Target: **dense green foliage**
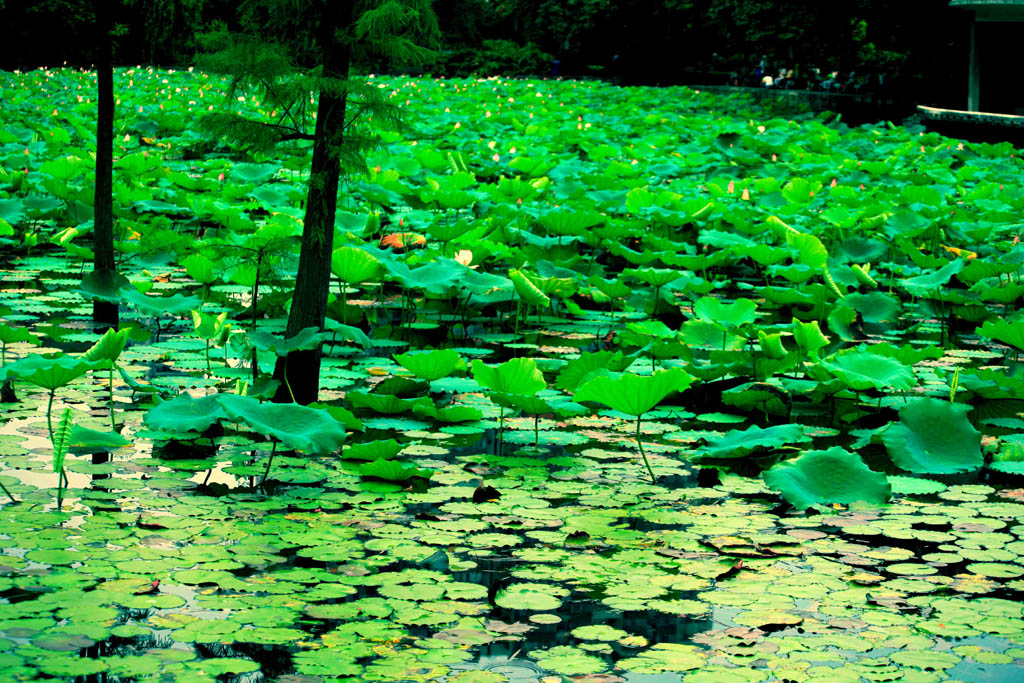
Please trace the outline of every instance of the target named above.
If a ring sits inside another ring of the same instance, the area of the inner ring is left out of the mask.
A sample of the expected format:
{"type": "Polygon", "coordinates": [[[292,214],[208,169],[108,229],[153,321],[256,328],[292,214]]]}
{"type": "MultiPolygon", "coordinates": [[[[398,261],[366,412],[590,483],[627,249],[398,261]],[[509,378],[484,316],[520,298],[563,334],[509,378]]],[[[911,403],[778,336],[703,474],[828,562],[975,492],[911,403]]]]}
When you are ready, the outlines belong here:
{"type": "Polygon", "coordinates": [[[1009,145],[974,145],[888,124],[852,128],[807,114],[776,116],[744,100],[681,89],[619,88],[600,83],[497,79],[366,78],[408,122],[403,133],[366,121],[383,146],[368,153],[366,172],[340,181],[326,324],[282,337],[294,289],[313,147],[307,139],[263,150],[203,135],[196,122],[231,91],[230,109],[256,122],[279,120],[264,96],[200,71],[117,70],[113,198],[118,269],[126,278],[110,286],[83,280],[93,208],[94,74],[64,69],[3,75],[0,141],[0,377],[18,390],[0,413],[3,502],[0,623],[13,638],[0,654],[7,676],[27,680],[91,675],[199,681],[258,671],[269,679],[294,674],[338,681],[511,681],[533,665],[556,676],[664,674],[674,681],[873,680],[1011,679],[1024,652],[1024,509],[1020,497],[1024,397],[1018,355],[1023,349],[1020,154],[1009,145]],[[277,359],[324,344],[320,404],[272,403],[277,359]],[[92,299],[119,301],[122,327],[97,339],[88,315],[92,299]]]}
{"type": "MultiPolygon", "coordinates": [[[[898,3],[855,0],[830,6],[828,12],[803,0],[507,0],[433,0],[444,36],[444,46],[426,72],[448,75],[551,75],[555,59],[562,75],[584,75],[635,83],[693,83],[709,78],[723,80],[730,71],[751,70],[763,56],[778,67],[884,75],[887,95],[959,107],[964,94],[958,84],[967,82],[968,13],[948,7],[948,0],[906,0],[898,3]]],[[[249,4],[215,0],[126,0],[113,4],[119,30],[115,58],[119,64],[153,63],[178,66],[190,64],[205,31],[243,28],[249,4]]],[[[94,63],[91,33],[82,27],[94,24],[91,0],[48,0],[31,3],[0,2],[0,23],[4,24],[7,54],[0,58],[0,68],[55,66],[65,61],[82,66],[94,63]]],[[[296,19],[317,3],[283,3],[288,19],[296,19]]],[[[381,70],[380,62],[356,60],[368,72],[381,70]]],[[[263,16],[270,26],[283,17],[263,16]]],[[[291,46],[304,45],[300,37],[291,46]]]]}

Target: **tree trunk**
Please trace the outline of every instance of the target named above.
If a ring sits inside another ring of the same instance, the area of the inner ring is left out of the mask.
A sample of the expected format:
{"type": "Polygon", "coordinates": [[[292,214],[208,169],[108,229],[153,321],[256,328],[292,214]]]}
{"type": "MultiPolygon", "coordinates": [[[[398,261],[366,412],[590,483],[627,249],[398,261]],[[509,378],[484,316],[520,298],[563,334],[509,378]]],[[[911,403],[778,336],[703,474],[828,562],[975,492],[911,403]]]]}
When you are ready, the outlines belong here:
{"type": "MultiPolygon", "coordinates": [[[[96,153],[94,207],[94,277],[101,282],[112,282],[116,273],[113,242],[113,231],[112,166],[114,109],[110,4],[104,0],[95,0],[94,5],[97,21],[97,51],[96,64],[98,87],[97,146],[96,153]]],[[[119,321],[118,303],[93,300],[93,321],[98,324],[100,334],[110,327],[117,328],[119,321]]]]}
{"type": "MultiPolygon", "coordinates": [[[[331,270],[331,260],[340,173],[339,151],[343,138],[347,100],[344,94],[320,92],[298,272],[285,337],[289,338],[308,327],[324,328],[331,270]]],[[[318,396],[321,350],[320,346],[313,350],[293,352],[277,360],[273,377],[282,382],[273,399],[278,402],[295,401],[303,405],[316,401],[318,396]]],[[[351,48],[335,40],[335,31],[352,21],[353,3],[349,0],[345,2],[329,2],[321,26],[321,39],[324,52],[324,77],[342,79],[347,78],[351,59],[351,48]]]]}

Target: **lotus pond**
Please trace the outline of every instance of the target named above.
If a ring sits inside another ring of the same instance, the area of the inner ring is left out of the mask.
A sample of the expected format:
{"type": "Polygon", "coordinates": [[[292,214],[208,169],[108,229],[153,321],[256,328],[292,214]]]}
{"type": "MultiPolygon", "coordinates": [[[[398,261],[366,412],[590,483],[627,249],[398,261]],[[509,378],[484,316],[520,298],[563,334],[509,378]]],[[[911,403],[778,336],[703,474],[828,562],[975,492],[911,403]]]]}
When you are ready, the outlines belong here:
{"type": "MultiPolygon", "coordinates": [[[[1009,681],[1024,678],[1024,387],[1018,355],[1024,347],[1021,159],[1011,146],[966,143],[890,124],[852,128],[818,115],[774,113],[745,100],[682,89],[622,89],[598,83],[370,78],[406,111],[407,131],[381,131],[383,145],[341,190],[328,325],[281,338],[296,265],[309,147],[258,158],[198,134],[195,120],[223,97],[224,82],[205,73],[138,68],[118,71],[114,198],[121,283],[107,288],[90,280],[95,76],[70,69],[0,74],[0,342],[5,386],[0,411],[0,664],[3,680],[548,682],[1009,681]],[[319,405],[271,404],[271,371],[279,353],[324,344],[319,405]],[[100,336],[91,328],[91,301],[119,302],[121,330],[100,336]]],[[[272,122],[279,116],[242,91],[232,106],[272,122]]]]}

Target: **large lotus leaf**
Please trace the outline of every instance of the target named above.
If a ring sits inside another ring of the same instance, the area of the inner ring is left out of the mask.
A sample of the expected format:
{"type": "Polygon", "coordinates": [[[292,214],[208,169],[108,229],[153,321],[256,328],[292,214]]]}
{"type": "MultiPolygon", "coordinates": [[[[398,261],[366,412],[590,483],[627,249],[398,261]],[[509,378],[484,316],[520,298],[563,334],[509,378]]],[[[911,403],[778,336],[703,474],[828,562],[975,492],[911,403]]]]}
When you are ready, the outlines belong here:
{"type": "Polygon", "coordinates": [[[573,397],[576,402],[590,401],[600,403],[620,412],[635,416],[639,416],[653,408],[671,393],[685,391],[694,379],[682,369],[672,369],[645,376],[626,373],[615,377],[606,375],[594,377],[579,388],[573,397]]]}
{"type": "Polygon", "coordinates": [[[796,250],[799,263],[816,270],[824,268],[827,264],[828,256],[827,250],[821,241],[814,235],[796,232],[787,232],[785,238],[788,245],[796,250]]]}
{"type": "Polygon", "coordinates": [[[70,438],[70,447],[79,452],[103,452],[122,447],[130,446],[132,442],[116,432],[94,430],[76,424],[71,427],[70,438]]]}
{"type": "Polygon", "coordinates": [[[85,168],[84,162],[81,158],[74,156],[66,156],[58,158],[40,164],[39,171],[43,174],[62,181],[66,181],[82,173],[85,168]]]}
{"type": "Polygon", "coordinates": [[[362,422],[350,411],[340,406],[330,406],[318,403],[311,403],[309,407],[320,409],[325,409],[348,430],[353,431],[364,430],[362,422]]]}
{"type": "Polygon", "coordinates": [[[178,316],[191,315],[191,310],[199,308],[201,301],[198,297],[176,294],[166,297],[156,296],[150,297],[131,287],[123,290],[123,298],[139,311],[145,315],[155,318],[165,315],[178,316]]]}
{"type": "Polygon", "coordinates": [[[680,271],[675,269],[655,268],[648,267],[639,269],[624,269],[623,274],[632,276],[645,283],[653,287],[662,287],[680,278],[684,274],[680,271]]]}
{"type": "Polygon", "coordinates": [[[605,216],[597,212],[585,210],[577,211],[565,208],[558,208],[546,212],[540,215],[538,222],[548,230],[561,235],[583,235],[588,229],[600,224],[606,220],[605,216]]]}
{"type": "Polygon", "coordinates": [[[912,296],[925,297],[935,293],[940,288],[948,283],[950,279],[964,268],[966,261],[962,259],[955,259],[936,271],[903,280],[901,284],[912,296]]]}
{"type": "Polygon", "coordinates": [[[445,423],[452,423],[474,421],[483,418],[483,412],[471,406],[459,405],[438,408],[428,399],[421,399],[421,403],[417,401],[413,408],[413,414],[422,417],[429,417],[445,423]]]}
{"type": "Polygon", "coordinates": [[[866,294],[855,293],[847,295],[843,303],[852,307],[859,313],[865,322],[877,324],[894,324],[899,320],[901,309],[900,301],[894,296],[879,292],[873,292],[866,294]]]}
{"type": "Polygon", "coordinates": [[[87,299],[94,299],[111,303],[120,303],[124,295],[123,291],[134,290],[129,280],[124,275],[93,271],[84,275],[78,291],[87,299]]]}
{"type": "Polygon", "coordinates": [[[263,183],[271,179],[280,169],[277,165],[271,164],[236,164],[231,170],[229,176],[232,181],[237,183],[252,184],[258,184],[263,183]]]}
{"type": "Polygon", "coordinates": [[[622,342],[632,346],[644,346],[653,339],[670,339],[676,336],[676,332],[659,320],[650,319],[638,322],[627,323],[623,332],[619,336],[622,342]]]}
{"type": "Polygon", "coordinates": [[[526,395],[533,395],[545,389],[547,385],[541,372],[537,365],[536,360],[528,358],[515,358],[497,366],[490,366],[478,359],[473,361],[472,366],[473,375],[478,384],[495,392],[526,395]]]}
{"type": "Polygon", "coordinates": [[[822,362],[822,365],[853,390],[877,389],[909,390],[915,386],[916,382],[912,369],[893,358],[879,355],[866,350],[859,349],[837,353],[822,362]]]}
{"type": "Polygon", "coordinates": [[[807,451],[795,459],[780,462],[762,474],[762,478],[768,486],[779,491],[790,504],[799,509],[835,503],[863,502],[881,504],[886,503],[891,495],[891,488],[886,475],[869,469],[857,454],[851,453],[840,447],[834,447],[827,450],[807,451]]]}
{"type": "Polygon", "coordinates": [[[433,470],[416,468],[415,466],[408,465],[392,460],[378,459],[359,468],[360,476],[369,477],[396,482],[403,482],[416,477],[428,479],[434,474],[433,470]]]}
{"type": "Polygon", "coordinates": [[[206,285],[215,281],[219,278],[218,264],[203,254],[197,252],[191,254],[187,257],[181,260],[181,265],[185,268],[186,272],[192,279],[201,284],[206,285]]]}
{"type": "Polygon", "coordinates": [[[382,265],[378,259],[363,249],[350,246],[344,246],[334,250],[332,255],[331,268],[333,274],[345,283],[356,284],[373,280],[379,277],[383,269],[382,265]]]}
{"type": "Polygon", "coordinates": [[[351,341],[357,343],[365,349],[373,345],[372,340],[360,329],[356,327],[339,323],[331,319],[325,320],[325,327],[335,338],[339,337],[344,341],[351,341]]]}
{"type": "Polygon", "coordinates": [[[433,406],[429,398],[423,398],[414,400],[400,398],[390,394],[382,394],[359,391],[348,391],[346,398],[352,407],[358,409],[368,409],[374,412],[387,415],[395,415],[413,411],[420,404],[433,406]]]}
{"type": "Polygon", "coordinates": [[[349,459],[353,459],[370,461],[379,460],[391,460],[403,449],[404,445],[393,439],[388,439],[350,445],[343,450],[342,457],[349,459]]]}
{"type": "Polygon", "coordinates": [[[21,359],[8,366],[9,375],[21,380],[51,391],[69,384],[89,371],[98,368],[100,364],[58,353],[52,354],[34,354],[21,359]]]}
{"type": "Polygon", "coordinates": [[[180,435],[189,432],[203,432],[219,420],[227,417],[216,394],[195,399],[188,394],[183,393],[150,409],[143,418],[146,426],[152,429],[180,435]]]}
{"type": "Polygon", "coordinates": [[[944,474],[976,470],[984,464],[981,449],[981,434],[971,425],[966,416],[971,406],[954,404],[937,398],[923,397],[912,399],[899,410],[900,421],[889,426],[881,436],[893,462],[903,470],[921,474],[944,474]]]}
{"type": "Polygon", "coordinates": [[[249,333],[249,342],[259,350],[272,352],[279,356],[285,356],[294,351],[315,349],[320,343],[332,336],[330,332],[318,332],[317,327],[308,327],[301,330],[295,335],[286,339],[281,338],[263,331],[254,331],[249,333]]]}
{"type": "Polygon", "coordinates": [[[159,200],[146,199],[133,202],[131,207],[136,211],[142,213],[150,212],[155,213],[178,215],[186,214],[190,212],[188,208],[167,202],[159,200]]]}
{"type": "Polygon", "coordinates": [[[583,352],[579,358],[572,360],[560,371],[556,381],[556,386],[563,391],[574,390],[587,379],[594,372],[605,369],[614,372],[621,372],[630,366],[636,357],[624,355],[621,351],[583,352]]]}
{"type": "Polygon", "coordinates": [[[1010,322],[1004,319],[986,321],[977,331],[979,335],[1002,342],[1019,350],[1024,350],[1024,321],[1020,321],[1010,322]]]}
{"type": "Polygon", "coordinates": [[[697,457],[718,459],[735,458],[743,457],[758,448],[773,448],[793,443],[810,442],[812,438],[805,434],[803,426],[796,424],[787,424],[763,428],[756,426],[752,426],[745,430],[733,430],[722,437],[714,440],[699,449],[696,454],[697,457]]]}
{"type": "Polygon", "coordinates": [[[490,395],[491,400],[498,405],[519,410],[530,415],[537,415],[553,413],[565,416],[570,415],[581,415],[589,412],[586,407],[571,401],[560,395],[553,397],[527,396],[495,392],[490,395]]]}
{"type": "Polygon", "coordinates": [[[27,342],[35,344],[39,344],[39,339],[25,328],[21,327],[12,327],[0,322],[0,344],[4,345],[22,342],[27,342]]]}
{"type": "Polygon", "coordinates": [[[457,285],[468,268],[452,259],[444,258],[439,258],[426,264],[413,269],[402,262],[394,260],[384,262],[386,268],[391,276],[399,280],[404,287],[411,289],[421,289],[427,292],[439,295],[446,295],[451,288],[457,285]]]}
{"type": "Polygon", "coordinates": [[[465,363],[456,351],[452,349],[429,350],[411,351],[404,354],[395,355],[394,359],[403,367],[418,377],[428,381],[433,381],[447,376],[456,370],[465,368],[465,363]]]}
{"type": "Polygon", "coordinates": [[[23,200],[19,198],[9,198],[5,199],[0,199],[0,218],[7,223],[15,225],[24,219],[25,215],[25,204],[23,200]]]}
{"type": "Polygon", "coordinates": [[[343,426],[325,410],[320,410],[297,404],[263,403],[251,397],[232,394],[220,394],[220,403],[229,419],[243,423],[251,430],[279,441],[286,447],[308,453],[324,454],[336,451],[346,438],[343,426]]]}
{"type": "Polygon", "coordinates": [[[734,327],[753,322],[759,315],[756,311],[756,305],[753,301],[742,298],[735,300],[731,305],[713,297],[703,297],[694,304],[694,315],[700,320],[728,327],[734,327]]]}
{"type": "Polygon", "coordinates": [[[100,339],[82,355],[86,361],[99,362],[105,361],[110,364],[116,361],[125,347],[128,338],[129,330],[114,331],[113,329],[108,329],[100,339]]]}
{"type": "Polygon", "coordinates": [[[816,355],[817,351],[828,344],[828,339],[821,331],[818,321],[814,320],[806,323],[799,320],[794,317],[792,320],[792,330],[795,340],[800,348],[807,353],[811,355],[816,355]]]}
{"type": "Polygon", "coordinates": [[[218,314],[206,313],[196,310],[191,311],[194,331],[199,338],[209,341],[213,340],[220,336],[224,332],[225,324],[227,317],[227,310],[218,314]]]}
{"type": "Polygon", "coordinates": [[[541,290],[534,281],[534,280],[521,270],[511,269],[509,275],[517,293],[523,301],[529,305],[540,307],[546,307],[550,305],[550,297],[541,290]]]}
{"type": "MultiPolygon", "coordinates": [[[[458,405],[435,409],[433,417],[441,422],[447,423],[468,422],[478,420],[483,417],[482,411],[471,406],[458,405]]],[[[413,412],[419,414],[418,406],[413,412]]]]}

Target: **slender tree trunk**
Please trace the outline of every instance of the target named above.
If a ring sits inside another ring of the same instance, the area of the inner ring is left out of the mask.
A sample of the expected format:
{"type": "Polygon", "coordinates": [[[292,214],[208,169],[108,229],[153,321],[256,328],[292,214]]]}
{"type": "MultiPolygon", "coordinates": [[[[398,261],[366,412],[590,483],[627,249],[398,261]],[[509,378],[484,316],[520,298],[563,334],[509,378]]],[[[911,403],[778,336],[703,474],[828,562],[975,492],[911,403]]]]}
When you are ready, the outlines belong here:
{"type": "MultiPolygon", "coordinates": [[[[97,146],[96,155],[94,209],[94,277],[103,282],[112,282],[116,273],[113,243],[112,161],[114,108],[110,3],[105,0],[95,0],[94,5],[97,21],[97,50],[96,63],[98,87],[97,146]]],[[[108,327],[117,327],[119,320],[118,304],[94,299],[93,306],[93,319],[100,327],[101,334],[108,327]]]]}
{"type": "MultiPolygon", "coordinates": [[[[334,229],[340,173],[339,149],[343,139],[347,100],[344,94],[321,92],[319,96],[313,151],[299,264],[286,332],[287,339],[308,327],[323,328],[327,311],[334,229]]],[[[316,401],[318,396],[321,350],[319,346],[313,350],[293,352],[277,360],[274,377],[282,383],[273,399],[278,402],[295,401],[303,405],[316,401]]],[[[324,77],[342,79],[347,78],[351,59],[351,49],[335,39],[335,31],[352,21],[353,0],[326,3],[321,39],[324,47],[324,77]]]]}

